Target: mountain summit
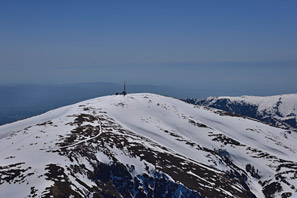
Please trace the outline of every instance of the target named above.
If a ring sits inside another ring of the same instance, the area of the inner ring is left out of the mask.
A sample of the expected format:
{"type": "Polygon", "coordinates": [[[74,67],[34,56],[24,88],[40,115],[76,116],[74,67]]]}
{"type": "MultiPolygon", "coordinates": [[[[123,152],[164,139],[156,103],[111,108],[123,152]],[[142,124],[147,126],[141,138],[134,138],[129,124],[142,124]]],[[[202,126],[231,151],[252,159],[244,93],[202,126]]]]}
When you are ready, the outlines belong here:
{"type": "Polygon", "coordinates": [[[100,97],[57,109],[38,116],[6,125],[0,126],[0,197],[207,197],[211,198],[220,197],[289,197],[296,192],[297,180],[297,134],[288,130],[273,127],[250,119],[234,116],[222,111],[192,105],[173,98],[152,94],[130,94],[125,96],[119,95],[100,97]]]}

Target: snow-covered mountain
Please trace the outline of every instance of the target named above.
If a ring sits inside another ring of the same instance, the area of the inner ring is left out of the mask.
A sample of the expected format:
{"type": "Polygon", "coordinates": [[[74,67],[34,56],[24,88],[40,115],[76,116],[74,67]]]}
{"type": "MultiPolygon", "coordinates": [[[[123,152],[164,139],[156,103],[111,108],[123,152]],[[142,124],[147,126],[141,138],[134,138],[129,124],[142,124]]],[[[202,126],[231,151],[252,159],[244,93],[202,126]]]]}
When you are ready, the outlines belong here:
{"type": "Polygon", "coordinates": [[[297,192],[297,133],[267,125],[257,121],[241,117],[233,116],[221,111],[193,105],[173,98],[150,94],[130,94],[126,96],[120,95],[107,96],[89,100],[54,110],[41,115],[0,127],[0,197],[160,197],[259,197],[289,197],[297,192]]]}
{"type": "Polygon", "coordinates": [[[297,94],[287,94],[287,95],[265,96],[267,97],[252,96],[230,97],[212,97],[201,99],[195,99],[189,98],[185,99],[186,102],[198,105],[201,105],[218,109],[244,116],[251,117],[272,125],[286,129],[297,129],[297,94]]]}

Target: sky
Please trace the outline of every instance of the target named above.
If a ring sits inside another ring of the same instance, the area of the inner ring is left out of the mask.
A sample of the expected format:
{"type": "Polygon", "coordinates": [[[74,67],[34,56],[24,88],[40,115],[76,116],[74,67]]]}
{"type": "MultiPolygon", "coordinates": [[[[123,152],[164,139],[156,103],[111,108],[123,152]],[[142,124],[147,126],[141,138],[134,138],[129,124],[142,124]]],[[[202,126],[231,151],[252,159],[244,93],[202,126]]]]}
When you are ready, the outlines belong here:
{"type": "Polygon", "coordinates": [[[145,84],[161,86],[173,86],[181,90],[186,89],[211,95],[269,95],[289,93],[297,93],[297,0],[251,0],[247,1],[229,0],[185,0],[146,0],[142,1],[122,0],[95,1],[61,0],[23,0],[1,0],[0,5],[0,85],[15,83],[56,84],[65,84],[83,82],[108,82],[121,83],[125,80],[129,84],[145,84]]]}

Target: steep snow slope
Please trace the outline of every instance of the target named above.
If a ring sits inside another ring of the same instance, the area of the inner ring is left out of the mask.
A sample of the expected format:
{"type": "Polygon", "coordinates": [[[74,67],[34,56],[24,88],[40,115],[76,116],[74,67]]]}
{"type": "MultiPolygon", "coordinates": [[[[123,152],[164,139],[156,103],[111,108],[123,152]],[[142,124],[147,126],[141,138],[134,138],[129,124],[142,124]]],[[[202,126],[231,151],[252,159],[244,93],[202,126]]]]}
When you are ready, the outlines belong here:
{"type": "Polygon", "coordinates": [[[130,94],[126,96],[118,95],[97,98],[54,110],[42,115],[0,127],[0,197],[15,197],[34,196],[49,197],[53,195],[57,197],[69,196],[80,197],[288,197],[296,192],[297,180],[297,134],[290,131],[272,127],[256,121],[239,117],[226,115],[224,112],[191,105],[172,98],[151,94],[130,94]]]}
{"type": "Polygon", "coordinates": [[[211,97],[203,99],[193,99],[189,98],[184,101],[194,104],[206,106],[223,110],[245,116],[251,117],[260,120],[278,127],[286,128],[297,129],[297,94],[288,94],[286,95],[267,96],[265,97],[252,96],[230,97],[211,97]]]}

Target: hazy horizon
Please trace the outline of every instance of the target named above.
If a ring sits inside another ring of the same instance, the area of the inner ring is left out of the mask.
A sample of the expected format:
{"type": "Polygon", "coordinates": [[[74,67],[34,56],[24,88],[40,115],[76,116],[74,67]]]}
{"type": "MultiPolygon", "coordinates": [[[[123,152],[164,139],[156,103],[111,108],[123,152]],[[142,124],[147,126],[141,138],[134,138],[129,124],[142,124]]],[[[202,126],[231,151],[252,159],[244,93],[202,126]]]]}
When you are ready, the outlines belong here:
{"type": "MultiPolygon", "coordinates": [[[[34,116],[56,108],[72,104],[96,97],[104,96],[114,94],[123,90],[123,82],[122,84],[103,82],[99,82],[95,83],[87,83],[65,84],[14,84],[0,85],[0,91],[1,95],[0,100],[0,125],[12,122],[34,116]]],[[[226,96],[253,95],[251,94],[247,94],[243,89],[240,95],[232,94],[227,94],[235,91],[229,88],[229,92],[225,90],[222,91],[218,90],[201,89],[181,88],[167,86],[143,85],[131,84],[127,81],[127,93],[154,93],[173,97],[181,99],[190,98],[201,98],[211,96],[226,96]],[[216,95],[211,93],[218,93],[216,95]]],[[[260,94],[261,97],[266,95],[260,94]]],[[[288,94],[286,93],[278,93],[281,94],[288,94]]]]}
{"type": "Polygon", "coordinates": [[[125,80],[131,84],[167,87],[173,87],[181,92],[188,90],[199,93],[195,96],[228,95],[271,95],[297,92],[297,83],[296,79],[297,67],[297,22],[296,1],[234,1],[148,1],[92,1],[88,2],[76,1],[1,1],[0,6],[1,27],[0,40],[0,85],[15,83],[24,84],[68,84],[90,82],[109,82],[121,84],[125,80]]]}

